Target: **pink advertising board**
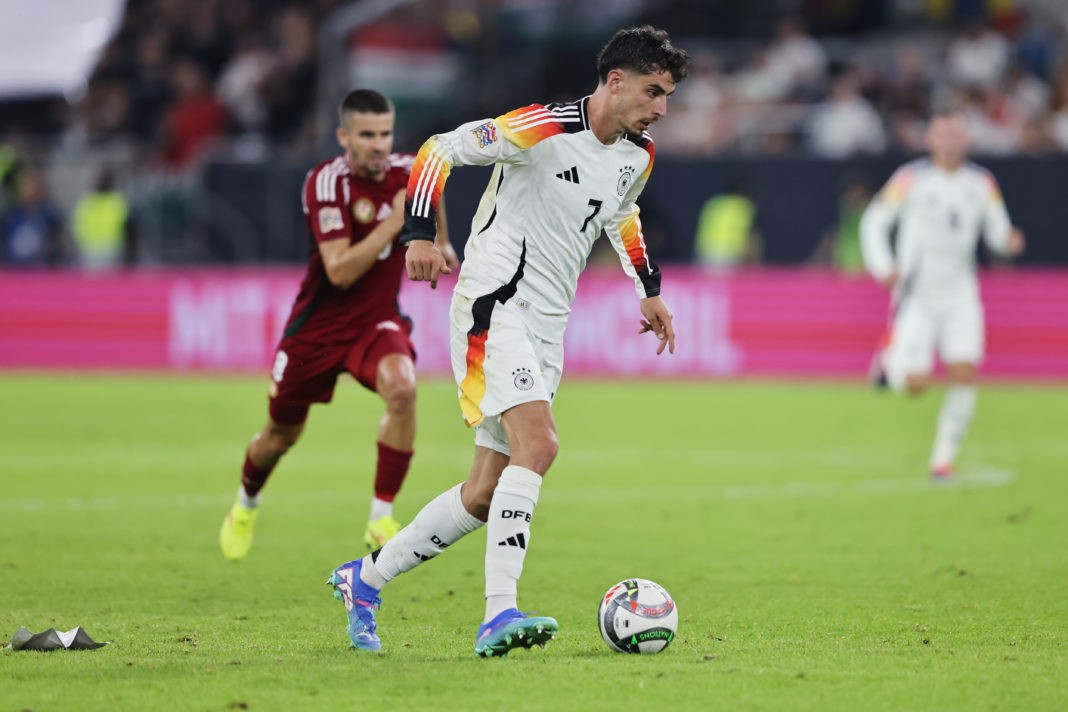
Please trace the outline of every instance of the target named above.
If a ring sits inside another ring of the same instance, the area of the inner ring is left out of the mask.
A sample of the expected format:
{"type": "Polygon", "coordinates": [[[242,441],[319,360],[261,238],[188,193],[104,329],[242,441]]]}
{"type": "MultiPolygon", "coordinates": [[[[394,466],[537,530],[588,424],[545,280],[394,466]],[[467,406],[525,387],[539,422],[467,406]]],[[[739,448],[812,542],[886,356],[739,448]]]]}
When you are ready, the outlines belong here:
{"type": "MultiPolygon", "coordinates": [[[[678,267],[665,269],[664,293],[674,311],[678,342],[675,356],[656,356],[654,338],[637,334],[640,317],[632,283],[616,268],[592,268],[583,275],[567,335],[565,371],[570,375],[603,376],[662,375],[674,377],[862,377],[886,318],[887,298],[882,289],[864,277],[851,278],[820,270],[766,269],[727,274],[678,267]]],[[[166,270],[100,275],[60,272],[0,272],[0,368],[207,371],[266,371],[301,276],[299,268],[225,270],[166,270]]],[[[983,369],[987,376],[1026,379],[1068,379],[1068,271],[1016,270],[983,274],[982,284],[987,316],[988,359],[983,369]]],[[[434,291],[425,284],[404,284],[401,306],[415,320],[419,367],[424,372],[448,374],[447,313],[451,282],[445,281],[434,291]]]]}

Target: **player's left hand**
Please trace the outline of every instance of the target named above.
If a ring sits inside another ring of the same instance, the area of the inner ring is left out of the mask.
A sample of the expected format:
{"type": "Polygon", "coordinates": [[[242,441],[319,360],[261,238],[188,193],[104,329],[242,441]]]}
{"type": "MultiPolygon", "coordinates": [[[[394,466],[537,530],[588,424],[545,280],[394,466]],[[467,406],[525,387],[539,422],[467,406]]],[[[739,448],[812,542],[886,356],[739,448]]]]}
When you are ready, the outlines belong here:
{"type": "Polygon", "coordinates": [[[660,296],[644,298],[640,303],[640,307],[643,317],[639,334],[652,331],[660,341],[657,351],[658,356],[667,348],[670,354],[675,352],[675,333],[672,321],[673,317],[668,307],[660,296]]]}

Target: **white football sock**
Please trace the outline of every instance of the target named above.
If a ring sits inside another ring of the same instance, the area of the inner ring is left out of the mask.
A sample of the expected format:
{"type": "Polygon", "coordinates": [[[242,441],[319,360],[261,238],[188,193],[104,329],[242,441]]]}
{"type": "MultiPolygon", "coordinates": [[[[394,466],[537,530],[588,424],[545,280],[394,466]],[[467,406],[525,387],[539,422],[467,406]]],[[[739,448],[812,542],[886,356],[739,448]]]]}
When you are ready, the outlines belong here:
{"type": "Polygon", "coordinates": [[[961,442],[967,431],[975,409],[978,391],[974,385],[952,384],[947,389],[938,419],[935,441],[931,457],[931,466],[940,466],[952,464],[957,454],[961,442]]]}
{"type": "Polygon", "coordinates": [[[466,535],[480,528],[484,523],[472,515],[463,507],[460,491],[462,485],[458,484],[440,495],[426,505],[407,526],[382,547],[373,563],[369,554],[365,559],[361,571],[361,580],[376,589],[380,589],[395,577],[438,555],[447,547],[466,535]]]}
{"type": "Polygon", "coordinates": [[[374,522],[383,517],[393,517],[393,503],[373,497],[370,510],[369,521],[374,522]]]}
{"type": "Polygon", "coordinates": [[[530,541],[530,527],[533,511],[538,499],[542,477],[530,469],[511,465],[503,470],[491,501],[487,526],[487,534],[485,568],[486,586],[486,612],[484,622],[488,621],[504,610],[516,607],[517,593],[517,582],[522,572],[524,560],[530,541]]]}
{"type": "Polygon", "coordinates": [[[238,490],[238,500],[242,507],[250,509],[254,509],[258,508],[261,499],[262,493],[257,493],[255,497],[250,497],[246,492],[243,486],[240,486],[238,490]]]}

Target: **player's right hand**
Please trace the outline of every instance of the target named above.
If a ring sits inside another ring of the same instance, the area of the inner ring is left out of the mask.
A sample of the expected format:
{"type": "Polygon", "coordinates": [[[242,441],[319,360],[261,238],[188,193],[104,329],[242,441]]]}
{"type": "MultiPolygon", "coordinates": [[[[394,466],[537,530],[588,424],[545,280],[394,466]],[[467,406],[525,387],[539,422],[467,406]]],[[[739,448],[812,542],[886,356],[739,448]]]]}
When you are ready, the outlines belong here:
{"type": "Polygon", "coordinates": [[[451,274],[452,270],[447,264],[445,258],[437,247],[432,241],[419,239],[413,241],[409,244],[405,259],[406,266],[409,279],[413,281],[429,281],[431,288],[436,289],[439,274],[451,274]]]}
{"type": "Polygon", "coordinates": [[[880,281],[887,289],[893,289],[900,280],[900,273],[895,269],[880,281]]]}

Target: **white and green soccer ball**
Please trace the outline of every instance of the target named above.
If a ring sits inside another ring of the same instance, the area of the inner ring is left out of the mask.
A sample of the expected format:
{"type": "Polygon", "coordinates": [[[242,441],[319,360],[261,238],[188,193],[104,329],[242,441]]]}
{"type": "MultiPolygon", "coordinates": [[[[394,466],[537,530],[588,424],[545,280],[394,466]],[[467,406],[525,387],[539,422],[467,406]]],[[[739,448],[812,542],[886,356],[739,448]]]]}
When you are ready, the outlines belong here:
{"type": "Polygon", "coordinates": [[[638,578],[632,578],[620,582],[611,587],[601,598],[598,614],[599,629],[606,644],[615,651],[636,654],[653,654],[664,650],[676,636],[678,625],[678,613],[674,600],[663,587],[649,580],[638,578]]]}

